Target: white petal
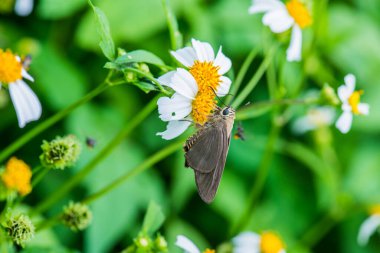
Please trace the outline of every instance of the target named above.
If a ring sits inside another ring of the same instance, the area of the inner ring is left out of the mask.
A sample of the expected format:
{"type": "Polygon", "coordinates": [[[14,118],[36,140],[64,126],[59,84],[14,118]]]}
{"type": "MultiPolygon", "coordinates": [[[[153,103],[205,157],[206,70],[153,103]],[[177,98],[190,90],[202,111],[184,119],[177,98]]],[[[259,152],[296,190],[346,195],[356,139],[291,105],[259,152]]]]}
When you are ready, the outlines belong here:
{"type": "Polygon", "coordinates": [[[294,19],[290,16],[286,10],[280,9],[276,9],[278,10],[271,11],[264,15],[262,20],[264,25],[265,25],[269,26],[272,32],[277,33],[281,33],[291,28],[294,23],[294,19]]]}
{"type": "Polygon", "coordinates": [[[372,215],[364,221],[360,227],[357,240],[360,245],[363,246],[367,244],[369,239],[371,236],[377,229],[380,225],[380,216],[378,215],[372,215]]]}
{"type": "Polygon", "coordinates": [[[348,132],[350,130],[352,123],[353,116],[351,112],[349,112],[345,111],[339,118],[336,123],[336,127],[344,134],[348,132]]]}
{"type": "Polygon", "coordinates": [[[42,111],[41,105],[37,97],[27,84],[20,80],[19,82],[13,83],[9,85],[10,95],[15,108],[20,128],[24,128],[25,124],[31,121],[37,120],[40,118],[42,111]]]}
{"type": "Polygon", "coordinates": [[[370,108],[369,104],[365,103],[360,103],[358,106],[359,113],[363,115],[367,115],[369,114],[369,110],[370,108]]]}
{"type": "Polygon", "coordinates": [[[173,76],[171,80],[172,81],[170,87],[180,94],[188,98],[193,100],[195,97],[198,91],[198,86],[194,78],[187,70],[180,68],[178,68],[176,72],[173,76]]]}
{"type": "Polygon", "coordinates": [[[177,71],[171,71],[161,76],[157,79],[161,84],[166,86],[171,87],[171,82],[172,84],[171,80],[173,76],[176,72],[177,71]]]}
{"type": "Polygon", "coordinates": [[[200,253],[199,249],[197,247],[191,240],[186,237],[182,235],[178,235],[175,244],[182,249],[187,253],[200,253]]]}
{"type": "Polygon", "coordinates": [[[163,139],[169,140],[177,137],[183,133],[188,128],[191,123],[190,121],[182,120],[178,121],[169,121],[166,131],[158,133],[157,134],[157,135],[161,135],[163,139]]]}
{"type": "Polygon", "coordinates": [[[220,78],[220,82],[218,88],[216,92],[217,96],[222,97],[228,94],[231,85],[231,81],[228,77],[222,76],[220,78]]]}
{"type": "Polygon", "coordinates": [[[249,9],[249,13],[252,14],[253,14],[261,12],[266,12],[278,9],[284,9],[286,8],[284,4],[280,1],[276,0],[253,0],[252,3],[251,7],[249,9]]]}
{"type": "Polygon", "coordinates": [[[238,235],[232,239],[233,247],[233,252],[236,253],[259,253],[260,251],[260,237],[258,234],[251,232],[243,232],[238,235]]]}
{"type": "Polygon", "coordinates": [[[23,68],[22,69],[22,76],[27,79],[33,82],[34,82],[34,78],[23,68]]]}
{"type": "Polygon", "coordinates": [[[185,66],[189,68],[194,65],[194,61],[197,60],[197,56],[195,50],[191,47],[186,47],[175,51],[171,51],[171,53],[175,58],[178,61],[185,66]]]}
{"type": "Polygon", "coordinates": [[[292,31],[290,44],[288,49],[287,50],[287,59],[289,62],[294,61],[300,61],[302,57],[301,58],[302,52],[302,33],[301,28],[297,25],[295,24],[293,27],[292,31]]]}
{"type": "Polygon", "coordinates": [[[348,89],[351,93],[354,92],[356,84],[356,78],[353,74],[349,74],[347,75],[346,75],[344,79],[345,81],[345,83],[348,89]]]}
{"type": "Polygon", "coordinates": [[[210,44],[206,42],[201,42],[197,40],[193,39],[192,40],[192,44],[197,56],[197,59],[201,62],[210,62],[214,61],[214,51],[210,44]]]}
{"type": "Polygon", "coordinates": [[[158,109],[160,116],[161,120],[165,121],[178,120],[183,119],[188,115],[189,115],[192,109],[192,105],[191,102],[193,101],[177,93],[175,93],[171,98],[167,97],[162,97],[157,101],[158,109]]]}
{"type": "Polygon", "coordinates": [[[341,85],[338,89],[338,95],[340,99],[343,103],[347,102],[350,96],[352,95],[353,91],[354,90],[352,90],[345,85],[341,85]]]}
{"type": "Polygon", "coordinates": [[[224,74],[230,70],[232,64],[230,59],[223,54],[222,51],[222,47],[220,47],[216,57],[214,61],[214,66],[218,66],[219,68],[218,72],[220,76],[224,74]]]}
{"type": "Polygon", "coordinates": [[[303,116],[305,117],[298,118],[294,123],[292,127],[292,129],[295,133],[300,134],[302,134],[309,131],[314,130],[317,126],[314,124],[313,123],[308,116],[303,116]]]}
{"type": "Polygon", "coordinates": [[[34,0],[16,0],[15,7],[15,11],[17,15],[22,16],[27,16],[32,12],[34,3],[34,0]]]}

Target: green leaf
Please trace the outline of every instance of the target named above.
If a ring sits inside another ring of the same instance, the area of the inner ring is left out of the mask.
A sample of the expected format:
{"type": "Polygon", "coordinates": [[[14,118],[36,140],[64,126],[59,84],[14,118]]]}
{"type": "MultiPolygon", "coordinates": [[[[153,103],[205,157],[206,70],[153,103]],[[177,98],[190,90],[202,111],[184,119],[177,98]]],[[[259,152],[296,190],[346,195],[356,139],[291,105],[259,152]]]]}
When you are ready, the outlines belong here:
{"type": "Polygon", "coordinates": [[[102,50],[103,54],[111,61],[115,59],[115,48],[113,40],[111,36],[111,34],[108,20],[103,11],[92,4],[91,0],[88,0],[89,4],[92,8],[95,14],[97,21],[98,31],[101,37],[101,41],[100,41],[99,45],[102,50]]]}
{"type": "Polygon", "coordinates": [[[147,212],[144,218],[142,229],[142,231],[148,234],[152,234],[157,231],[159,227],[164,223],[165,217],[162,211],[160,206],[158,206],[155,202],[151,201],[148,208],[147,212]]]}
{"type": "Polygon", "coordinates": [[[152,85],[154,84],[147,82],[142,81],[133,83],[135,85],[146,93],[149,93],[151,91],[158,90],[155,85],[152,85]]]}
{"type": "Polygon", "coordinates": [[[115,61],[116,65],[121,65],[129,63],[142,62],[151,64],[159,66],[165,65],[165,64],[159,57],[152,53],[148,51],[144,50],[135,50],[123,55],[118,57],[115,61]]]}

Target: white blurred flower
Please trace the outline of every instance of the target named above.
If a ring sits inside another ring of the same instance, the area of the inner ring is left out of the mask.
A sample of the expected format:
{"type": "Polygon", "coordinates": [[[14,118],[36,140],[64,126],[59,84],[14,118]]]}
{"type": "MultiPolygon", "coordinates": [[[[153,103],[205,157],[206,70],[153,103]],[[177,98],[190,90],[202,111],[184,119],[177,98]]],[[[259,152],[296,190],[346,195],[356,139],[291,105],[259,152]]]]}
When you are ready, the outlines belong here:
{"type": "Polygon", "coordinates": [[[33,81],[33,79],[26,71],[23,67],[20,58],[12,53],[10,50],[4,51],[0,48],[0,88],[5,87],[9,89],[11,99],[15,108],[16,113],[18,119],[19,127],[22,128],[29,122],[40,119],[41,114],[42,110],[40,102],[35,94],[26,83],[23,78],[33,81]]]}
{"type": "MultiPolygon", "coordinates": [[[[196,245],[189,239],[186,237],[182,235],[178,235],[175,244],[180,248],[184,250],[184,253],[200,253],[200,251],[196,245]]],[[[215,253],[215,250],[207,249],[202,253],[215,253]]]]}
{"type": "Polygon", "coordinates": [[[264,232],[260,235],[253,232],[243,232],[238,235],[232,239],[233,247],[233,253],[286,253],[284,244],[280,238],[275,234],[271,232],[264,232]]]}
{"type": "Polygon", "coordinates": [[[343,113],[339,118],[336,123],[336,127],[343,133],[347,133],[350,129],[352,124],[353,115],[369,115],[369,105],[366,103],[360,103],[360,98],[363,93],[362,90],[355,91],[356,80],[355,75],[349,74],[344,77],[345,83],[338,88],[338,95],[342,103],[342,107],[343,113]]]}
{"type": "Polygon", "coordinates": [[[329,126],[334,122],[335,116],[335,111],[333,108],[329,107],[317,107],[309,110],[305,116],[299,118],[294,122],[293,127],[294,132],[301,134],[319,128],[329,126]]]}
{"type": "Polygon", "coordinates": [[[22,16],[26,16],[30,15],[33,9],[34,4],[34,0],[16,0],[15,7],[15,11],[17,15],[22,16]]]}
{"type": "Polygon", "coordinates": [[[184,132],[192,122],[202,126],[207,121],[209,116],[216,105],[215,95],[222,97],[228,94],[231,84],[231,80],[223,75],[231,68],[231,60],[222,54],[221,47],[215,56],[211,44],[192,39],[192,47],[187,47],[171,52],[174,57],[188,69],[180,68],[174,71],[168,72],[157,80],[164,85],[172,88],[175,92],[171,98],[167,97],[160,98],[157,103],[161,120],[168,122],[167,130],[157,134],[168,140],[175,138],[184,132]]]}
{"type": "Polygon", "coordinates": [[[264,12],[265,13],[262,20],[263,24],[267,26],[275,33],[281,33],[286,31],[292,29],[290,45],[287,51],[287,61],[300,61],[302,53],[302,29],[309,27],[312,23],[312,18],[310,12],[300,0],[290,0],[285,4],[279,0],[252,0],[252,4],[249,9],[249,13],[252,14],[264,12]]]}
{"type": "Polygon", "coordinates": [[[357,240],[359,245],[364,246],[368,243],[369,239],[380,227],[380,205],[373,207],[371,211],[371,215],[361,224],[359,231],[357,240]]]}

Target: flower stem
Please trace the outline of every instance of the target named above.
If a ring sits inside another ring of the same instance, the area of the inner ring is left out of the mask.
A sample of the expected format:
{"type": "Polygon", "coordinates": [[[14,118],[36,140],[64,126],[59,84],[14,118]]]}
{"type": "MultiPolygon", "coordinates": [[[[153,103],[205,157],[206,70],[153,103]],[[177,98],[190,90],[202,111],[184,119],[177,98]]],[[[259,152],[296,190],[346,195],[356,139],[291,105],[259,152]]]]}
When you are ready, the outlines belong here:
{"type": "Polygon", "coordinates": [[[53,193],[47,198],[32,210],[32,214],[34,214],[45,211],[47,209],[64,196],[68,192],[82,181],[96,166],[112,152],[114,148],[118,146],[125,138],[127,136],[156,108],[157,100],[159,96],[157,96],[152,100],[151,100],[141,112],[134,117],[130,123],[125,125],[115,137],[109,142],[107,146],[102,149],[82,170],[61,186],[53,193]]]}
{"type": "MultiPolygon", "coordinates": [[[[231,88],[230,92],[232,95],[236,94],[252,62],[256,56],[258,52],[257,48],[253,48],[245,60],[239,71],[232,87],[231,88]]],[[[231,101],[233,97],[232,96],[228,96],[225,100],[225,104],[229,104],[231,101]]]]}
{"type": "Polygon", "coordinates": [[[50,170],[50,168],[44,167],[42,171],[39,172],[36,176],[32,178],[32,187],[35,187],[43,178],[50,170]]]}
{"type": "Polygon", "coordinates": [[[157,152],[151,156],[142,163],[133,169],[129,171],[102,189],[81,201],[83,203],[88,204],[101,197],[109,192],[124,182],[148,169],[153,165],[165,158],[179,149],[183,146],[184,141],[181,140],[176,142],[157,152]]]}
{"type": "Polygon", "coordinates": [[[275,52],[275,48],[273,48],[266,56],[256,72],[248,83],[233,102],[232,105],[233,108],[236,108],[241,105],[241,104],[247,97],[252,91],[256,86],[267,69],[273,58],[275,52]]]}
{"type": "Polygon", "coordinates": [[[170,33],[171,47],[174,51],[175,50],[179,48],[182,47],[182,36],[178,28],[178,23],[175,16],[170,4],[170,0],[162,0],[162,2],[164,9],[167,21],[169,32],[170,33]]]}
{"type": "Polygon", "coordinates": [[[137,69],[128,67],[123,70],[127,71],[132,72],[142,76],[153,82],[159,89],[162,93],[166,95],[170,95],[171,93],[165,89],[163,87],[158,80],[149,74],[146,73],[137,69]]]}
{"type": "Polygon", "coordinates": [[[104,91],[108,87],[108,83],[104,82],[93,90],[77,101],[71,105],[42,122],[16,140],[2,151],[0,154],[0,162],[2,162],[8,157],[23,146],[25,144],[42,132],[56,123],[66,116],[75,109],[90,100],[104,91]]]}
{"type": "Polygon", "coordinates": [[[277,139],[280,132],[280,127],[276,124],[272,122],[272,127],[269,135],[263,158],[258,169],[255,181],[249,195],[246,207],[243,213],[238,221],[231,231],[231,235],[234,235],[242,229],[246,225],[250,218],[255,204],[257,199],[262,191],[269,173],[269,170],[272,159],[275,143],[277,139]]]}

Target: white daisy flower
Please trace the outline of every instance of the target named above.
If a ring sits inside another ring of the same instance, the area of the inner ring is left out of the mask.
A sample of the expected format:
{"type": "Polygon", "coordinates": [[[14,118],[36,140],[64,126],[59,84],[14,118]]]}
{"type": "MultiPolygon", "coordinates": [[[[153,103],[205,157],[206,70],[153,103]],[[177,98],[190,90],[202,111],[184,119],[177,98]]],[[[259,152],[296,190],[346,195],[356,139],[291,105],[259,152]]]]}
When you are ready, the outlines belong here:
{"type": "Polygon", "coordinates": [[[286,31],[292,29],[290,44],[287,50],[287,61],[300,61],[302,52],[302,29],[309,27],[312,23],[312,18],[310,12],[300,0],[290,0],[285,4],[279,0],[252,0],[252,4],[249,9],[249,13],[252,14],[264,12],[265,14],[263,17],[262,21],[264,25],[269,26],[272,32],[277,33],[281,33],[286,31]]]}
{"type": "Polygon", "coordinates": [[[380,205],[377,205],[370,210],[371,215],[361,224],[357,240],[359,245],[364,246],[368,243],[369,239],[375,232],[379,230],[380,226],[380,205]]]}
{"type": "Polygon", "coordinates": [[[190,125],[193,122],[198,125],[202,125],[207,121],[209,116],[216,105],[215,94],[221,97],[228,94],[231,84],[231,80],[223,75],[231,68],[231,61],[222,52],[220,47],[217,57],[214,57],[214,52],[210,44],[192,39],[192,47],[187,47],[171,52],[174,57],[185,66],[188,70],[181,68],[167,73],[158,79],[161,84],[173,88],[175,93],[171,98],[167,97],[163,97],[158,100],[158,108],[161,120],[169,122],[167,126],[167,130],[157,134],[168,140],[175,138],[184,132],[190,125]]]}
{"type": "Polygon", "coordinates": [[[17,15],[22,16],[26,16],[30,15],[33,9],[34,4],[34,0],[16,0],[15,7],[15,11],[17,15]]]}
{"type": "Polygon", "coordinates": [[[303,133],[320,128],[332,125],[334,121],[335,117],[335,111],[333,108],[329,107],[316,107],[316,108],[309,109],[306,115],[300,118],[299,118],[294,122],[293,129],[295,133],[303,134],[303,133]]]}
{"type": "Polygon", "coordinates": [[[233,253],[286,253],[285,249],[284,244],[280,238],[275,234],[271,232],[264,232],[260,235],[253,232],[243,232],[238,235],[232,239],[233,247],[233,253]]]}
{"type": "Polygon", "coordinates": [[[23,67],[20,58],[8,50],[4,51],[0,48],[0,90],[3,86],[9,89],[11,99],[15,108],[16,114],[18,119],[19,127],[22,128],[29,122],[39,119],[42,111],[40,102],[35,94],[28,85],[24,82],[23,78],[33,81],[33,79],[27,72],[23,67]]]}
{"type": "MultiPolygon", "coordinates": [[[[182,235],[178,235],[175,244],[180,248],[184,250],[184,253],[201,253],[201,252],[198,248],[191,240],[186,237],[182,235]]],[[[207,249],[202,253],[215,253],[215,250],[207,249]]]]}
{"type": "Polygon", "coordinates": [[[345,83],[338,88],[338,95],[342,103],[342,107],[343,113],[339,118],[336,123],[336,127],[343,133],[347,133],[350,129],[352,124],[353,115],[369,115],[369,105],[366,103],[360,103],[360,97],[363,93],[363,90],[355,91],[356,80],[355,75],[349,74],[344,77],[345,83]]]}

